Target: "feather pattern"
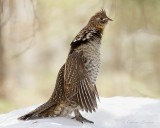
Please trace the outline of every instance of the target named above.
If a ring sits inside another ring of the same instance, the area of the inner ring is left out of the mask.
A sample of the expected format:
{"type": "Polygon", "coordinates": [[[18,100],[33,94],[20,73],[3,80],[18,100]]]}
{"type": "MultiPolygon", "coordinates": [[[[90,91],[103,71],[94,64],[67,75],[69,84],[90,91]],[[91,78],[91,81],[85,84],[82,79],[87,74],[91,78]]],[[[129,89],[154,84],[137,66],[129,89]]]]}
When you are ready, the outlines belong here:
{"type": "Polygon", "coordinates": [[[91,26],[90,27],[86,26],[85,28],[81,30],[79,34],[75,37],[71,44],[71,49],[74,49],[78,47],[83,44],[87,44],[88,43],[96,38],[101,38],[102,36],[102,32],[99,30],[98,30],[91,26]]]}
{"type": "Polygon", "coordinates": [[[88,112],[96,111],[95,110],[97,106],[96,98],[98,98],[98,93],[96,87],[96,81],[98,74],[100,66],[100,48],[101,40],[104,28],[108,21],[112,21],[109,17],[108,18],[104,9],[101,10],[96,13],[96,14],[91,17],[88,23],[77,35],[71,43],[71,47],[68,58],[66,62],[61,68],[59,72],[57,77],[55,89],[51,97],[48,101],[37,108],[31,112],[19,118],[19,119],[24,120],[40,118],[47,117],[66,116],[72,112],[74,112],[76,120],[80,121],[81,122],[86,122],[93,123],[93,122],[86,119],[79,113],[79,110],[84,110],[88,112]]]}
{"type": "Polygon", "coordinates": [[[72,54],[70,54],[65,65],[65,70],[64,74],[65,82],[64,89],[65,95],[68,100],[71,100],[76,99],[75,103],[76,102],[77,102],[81,108],[88,112],[89,110],[90,112],[94,111],[97,106],[95,94],[96,92],[95,88],[94,88],[90,79],[84,68],[84,64],[83,60],[84,60],[83,52],[77,53],[79,52],[75,52],[72,54]],[[73,98],[76,97],[78,98],[73,98]]]}
{"type": "Polygon", "coordinates": [[[51,114],[46,115],[42,114],[45,113],[43,112],[49,110],[50,108],[54,109],[58,102],[59,103],[63,97],[62,93],[64,92],[63,88],[64,84],[64,65],[63,65],[60,70],[58,74],[57,80],[56,82],[56,86],[54,91],[50,99],[45,103],[40,106],[34,110],[30,112],[23,116],[19,117],[19,119],[23,120],[34,119],[46,116],[46,117],[50,115],[51,114]]]}

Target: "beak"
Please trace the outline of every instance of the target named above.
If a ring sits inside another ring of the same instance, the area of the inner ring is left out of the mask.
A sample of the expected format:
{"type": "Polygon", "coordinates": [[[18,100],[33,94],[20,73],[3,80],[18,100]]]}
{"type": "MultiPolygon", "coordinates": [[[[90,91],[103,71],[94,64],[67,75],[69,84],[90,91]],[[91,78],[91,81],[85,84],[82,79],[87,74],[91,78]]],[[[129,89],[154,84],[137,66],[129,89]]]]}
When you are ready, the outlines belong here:
{"type": "Polygon", "coordinates": [[[114,21],[108,17],[107,17],[109,21],[114,21]]]}

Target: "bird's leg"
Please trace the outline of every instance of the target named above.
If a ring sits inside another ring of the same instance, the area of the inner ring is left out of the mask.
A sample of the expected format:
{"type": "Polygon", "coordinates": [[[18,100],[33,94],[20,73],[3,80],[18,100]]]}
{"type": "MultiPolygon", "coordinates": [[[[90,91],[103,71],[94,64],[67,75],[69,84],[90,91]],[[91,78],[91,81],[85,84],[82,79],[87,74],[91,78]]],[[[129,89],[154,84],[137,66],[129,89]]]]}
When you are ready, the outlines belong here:
{"type": "Polygon", "coordinates": [[[80,122],[83,123],[84,122],[93,123],[95,123],[83,117],[78,110],[76,110],[74,111],[75,117],[71,118],[74,119],[75,119],[80,122]]]}

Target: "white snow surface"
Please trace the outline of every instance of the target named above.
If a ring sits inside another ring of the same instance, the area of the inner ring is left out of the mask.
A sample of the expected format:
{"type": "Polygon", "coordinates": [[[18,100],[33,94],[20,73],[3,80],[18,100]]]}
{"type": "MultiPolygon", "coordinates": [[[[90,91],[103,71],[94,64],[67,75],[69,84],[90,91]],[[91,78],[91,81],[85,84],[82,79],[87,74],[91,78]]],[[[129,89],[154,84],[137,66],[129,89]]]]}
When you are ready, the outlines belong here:
{"type": "Polygon", "coordinates": [[[111,98],[100,98],[100,102],[98,104],[98,108],[96,112],[95,113],[91,113],[81,112],[84,117],[92,121],[94,121],[94,124],[84,123],[83,124],[71,118],[73,115],[66,117],[47,118],[34,120],[24,121],[17,120],[17,118],[29,112],[37,107],[39,105],[28,107],[23,109],[15,110],[6,114],[1,114],[0,117],[0,128],[160,128],[160,100],[153,99],[147,98],[124,97],[123,97],[115,97],[111,98]]]}

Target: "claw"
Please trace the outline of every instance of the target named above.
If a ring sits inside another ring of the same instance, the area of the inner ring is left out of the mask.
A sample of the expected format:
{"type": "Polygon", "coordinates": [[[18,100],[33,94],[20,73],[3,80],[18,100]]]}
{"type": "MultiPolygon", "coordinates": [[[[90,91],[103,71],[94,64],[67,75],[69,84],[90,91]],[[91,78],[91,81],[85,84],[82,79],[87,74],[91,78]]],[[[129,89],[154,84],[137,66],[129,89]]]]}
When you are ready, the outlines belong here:
{"type": "Polygon", "coordinates": [[[94,123],[94,122],[87,119],[82,116],[79,112],[80,111],[75,110],[74,113],[75,113],[75,117],[71,118],[73,119],[77,119],[76,120],[82,123],[85,122],[90,123],[94,123]]]}

